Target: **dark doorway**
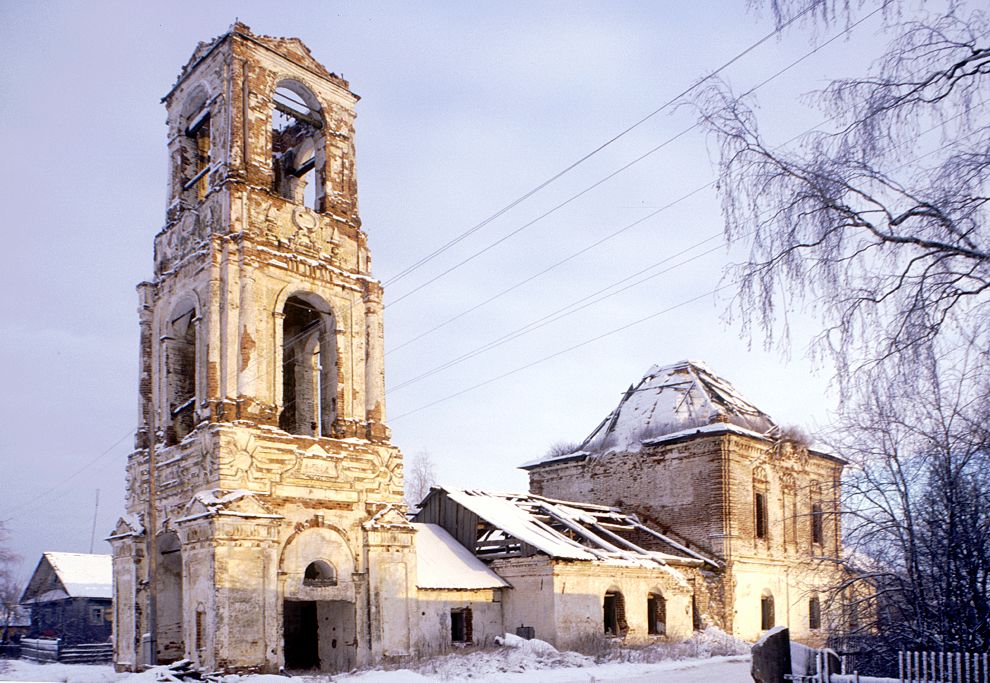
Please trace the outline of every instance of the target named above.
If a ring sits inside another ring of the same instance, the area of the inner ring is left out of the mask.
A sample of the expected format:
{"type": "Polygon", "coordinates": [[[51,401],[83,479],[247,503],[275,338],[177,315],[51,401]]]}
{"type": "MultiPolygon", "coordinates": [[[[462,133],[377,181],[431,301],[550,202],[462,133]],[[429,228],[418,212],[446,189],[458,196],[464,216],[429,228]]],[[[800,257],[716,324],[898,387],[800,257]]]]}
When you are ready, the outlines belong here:
{"type": "Polygon", "coordinates": [[[319,669],[320,665],[318,631],[317,608],[316,602],[308,601],[285,601],[283,610],[284,622],[284,630],[283,634],[284,644],[285,668],[297,670],[319,669]]]}

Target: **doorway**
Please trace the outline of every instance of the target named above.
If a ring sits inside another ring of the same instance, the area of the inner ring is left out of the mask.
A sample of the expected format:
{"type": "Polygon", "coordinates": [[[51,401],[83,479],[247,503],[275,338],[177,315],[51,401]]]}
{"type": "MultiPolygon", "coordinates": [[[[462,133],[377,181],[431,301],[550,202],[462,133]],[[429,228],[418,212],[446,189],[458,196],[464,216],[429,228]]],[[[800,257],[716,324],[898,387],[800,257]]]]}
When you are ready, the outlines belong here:
{"type": "Polygon", "coordinates": [[[290,601],[286,600],[283,607],[284,628],[283,632],[285,664],[286,670],[307,670],[320,668],[319,645],[319,631],[317,615],[317,603],[313,601],[290,601]]]}

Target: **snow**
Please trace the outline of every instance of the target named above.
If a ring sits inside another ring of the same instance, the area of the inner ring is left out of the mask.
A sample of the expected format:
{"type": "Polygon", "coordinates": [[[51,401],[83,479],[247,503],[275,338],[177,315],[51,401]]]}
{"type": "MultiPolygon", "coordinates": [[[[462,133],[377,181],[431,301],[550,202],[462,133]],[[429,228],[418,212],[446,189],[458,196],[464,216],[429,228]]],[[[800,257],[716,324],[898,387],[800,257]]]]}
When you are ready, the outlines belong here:
{"type": "Polygon", "coordinates": [[[613,509],[552,500],[531,494],[494,493],[476,490],[465,490],[443,487],[450,499],[471,511],[506,534],[554,558],[603,562],[624,566],[640,566],[665,570],[678,582],[686,585],[685,576],[665,563],[671,556],[647,551],[630,543],[632,547],[613,545],[614,538],[606,541],[601,531],[581,525],[593,525],[597,523],[596,513],[610,518],[610,522],[630,519],[613,509]],[[586,543],[582,544],[548,525],[533,513],[549,516],[581,537],[586,543]]]}
{"type": "Polygon", "coordinates": [[[412,526],[416,529],[415,542],[417,561],[417,586],[423,589],[458,589],[467,590],[506,587],[510,585],[497,575],[439,525],[413,522],[412,526]]]}
{"type": "Polygon", "coordinates": [[[108,555],[58,552],[44,552],[43,557],[51,566],[68,597],[112,598],[112,557],[108,555]]]}
{"type": "MultiPolygon", "coordinates": [[[[355,683],[405,683],[409,681],[465,681],[533,683],[564,683],[596,681],[651,681],[662,680],[680,683],[698,683],[714,681],[721,683],[748,683],[752,680],[749,673],[748,645],[711,627],[682,643],[661,643],[644,647],[612,649],[597,659],[574,652],[561,652],[543,640],[525,640],[509,633],[496,639],[502,647],[460,652],[408,662],[407,668],[395,670],[374,669],[343,674],[317,674],[292,677],[302,683],[327,683],[331,681],[355,683]]],[[[137,674],[116,674],[112,667],[80,664],[40,664],[19,660],[0,662],[0,681],[67,681],[74,683],[153,683],[165,667],[160,667],[137,674]]],[[[224,683],[285,683],[286,677],[269,674],[256,674],[247,676],[230,675],[223,677],[224,683]]]]}
{"type": "MultiPolygon", "coordinates": [[[[721,683],[751,682],[749,657],[735,653],[747,651],[748,645],[714,629],[708,629],[685,643],[658,644],[640,648],[624,648],[612,650],[604,657],[594,658],[573,652],[560,651],[544,641],[522,639],[509,633],[498,639],[502,647],[461,652],[409,662],[407,668],[395,670],[371,670],[331,675],[327,674],[292,676],[302,683],[400,683],[426,681],[464,681],[532,683],[619,682],[664,680],[679,683],[698,683],[714,681],[721,683]]],[[[151,683],[157,679],[161,667],[138,674],[116,674],[110,666],[43,664],[15,660],[6,663],[0,662],[0,680],[19,681],[68,681],[75,683],[151,683]]],[[[285,683],[285,676],[269,675],[228,675],[223,678],[224,683],[285,683]]]]}
{"type": "Polygon", "coordinates": [[[686,360],[667,366],[652,366],[636,386],[630,386],[618,405],[581,445],[579,451],[539,459],[523,464],[524,468],[580,457],[585,452],[603,452],[611,450],[630,452],[639,451],[644,443],[657,443],[657,437],[689,436],[698,428],[701,432],[740,429],[737,433],[761,437],[778,428],[772,419],[743,397],[732,384],[717,375],[702,362],[686,360]]]}

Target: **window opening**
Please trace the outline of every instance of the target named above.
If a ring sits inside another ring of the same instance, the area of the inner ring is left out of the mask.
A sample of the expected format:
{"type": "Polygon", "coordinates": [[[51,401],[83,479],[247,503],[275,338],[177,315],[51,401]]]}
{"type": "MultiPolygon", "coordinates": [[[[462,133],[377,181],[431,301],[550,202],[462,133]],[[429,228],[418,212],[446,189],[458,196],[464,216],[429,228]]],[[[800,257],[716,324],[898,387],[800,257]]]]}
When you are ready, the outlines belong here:
{"type": "Polygon", "coordinates": [[[324,587],[337,585],[337,576],[335,568],[328,562],[321,560],[316,560],[308,565],[304,572],[303,584],[307,586],[324,587]]]}
{"type": "Polygon", "coordinates": [[[760,539],[765,539],[767,535],[767,518],[766,497],[764,493],[755,493],[755,523],[756,537],[760,539]]]}
{"type": "Polygon", "coordinates": [[[451,623],[451,642],[457,644],[470,644],[473,640],[473,616],[470,608],[464,608],[460,609],[452,609],[450,613],[451,623]]]}
{"type": "Polygon", "coordinates": [[[661,594],[657,593],[649,593],[647,601],[648,625],[648,635],[666,635],[666,607],[665,600],[661,594]]]}
{"type": "Polygon", "coordinates": [[[774,600],[772,594],[768,591],[765,590],[761,598],[761,629],[765,630],[773,628],[774,624],[774,600]]]}
{"type": "Polygon", "coordinates": [[[821,503],[814,503],[812,506],[812,512],[811,516],[812,520],[812,543],[820,545],[823,543],[823,513],[821,503]]]}
{"type": "Polygon", "coordinates": [[[816,596],[812,596],[809,601],[809,629],[821,629],[821,610],[819,598],[816,596]]]}
{"type": "Polygon", "coordinates": [[[335,404],[337,385],[335,338],[332,315],[300,297],[290,297],[284,308],[283,328],[282,399],[283,405],[279,420],[280,427],[289,433],[312,436],[328,436],[332,434],[332,427],[335,417],[335,404]]]}
{"type": "Polygon", "coordinates": [[[191,309],[173,318],[170,322],[164,340],[164,346],[169,424],[166,430],[166,443],[170,445],[179,442],[195,428],[196,367],[196,337],[195,310],[191,309]]]}
{"type": "Polygon", "coordinates": [[[306,206],[316,211],[322,211],[324,178],[321,164],[325,142],[323,131],[324,123],[314,96],[299,84],[283,83],[275,89],[272,99],[272,160],[275,178],[275,191],[284,198],[306,206]]]}
{"type": "Polygon", "coordinates": [[[608,636],[619,637],[624,637],[628,629],[625,614],[624,598],[621,592],[615,591],[610,591],[605,594],[603,608],[604,633],[608,636]]]}

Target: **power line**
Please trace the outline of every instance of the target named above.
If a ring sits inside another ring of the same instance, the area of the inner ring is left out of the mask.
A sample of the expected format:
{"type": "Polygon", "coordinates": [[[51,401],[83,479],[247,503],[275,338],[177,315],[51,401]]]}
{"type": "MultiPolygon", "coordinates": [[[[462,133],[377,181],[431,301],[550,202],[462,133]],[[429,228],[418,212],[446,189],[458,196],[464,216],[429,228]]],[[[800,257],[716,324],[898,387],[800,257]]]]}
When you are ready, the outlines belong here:
{"type": "Polygon", "coordinates": [[[811,11],[814,5],[810,5],[799,13],[749,46],[713,71],[665,102],[660,106],[563,169],[482,221],[409,266],[383,284],[383,286],[391,285],[424,265],[527,199],[551,184],[569,172],[680,100],[685,96],[741,59],[811,11]]]}
{"type": "Polygon", "coordinates": [[[120,437],[116,442],[71,474],[66,477],[50,488],[34,496],[31,500],[25,501],[6,510],[2,515],[8,515],[38,503],[44,497],[56,491],[107,455],[122,442],[127,438],[133,435],[136,432],[132,429],[120,437]]]}
{"type": "MultiPolygon", "coordinates": [[[[635,159],[629,162],[530,221],[492,242],[402,295],[385,306],[387,308],[409,297],[470,262],[502,243],[511,238],[623,172],[632,166],[655,153],[701,125],[700,121],[686,128],[635,159]]],[[[881,11],[890,0],[883,4],[811,50],[751,88],[739,97],[745,97],[752,94],[857,27],[881,11]]],[[[712,73],[684,92],[685,94],[713,76],[712,73]]],[[[383,284],[388,285],[395,282],[397,277],[383,284]]]]}
{"type": "Polygon", "coordinates": [[[720,244],[701,253],[679,262],[665,269],[647,276],[607,294],[604,293],[708,242],[720,236],[720,231],[700,241],[637,272],[562,307],[477,348],[408,380],[403,381],[386,393],[392,393],[511,341],[578,312],[607,299],[676,269],[721,249],[724,245],[720,244]]]}
{"type": "Polygon", "coordinates": [[[456,392],[430,402],[394,417],[389,418],[389,422],[393,423],[398,420],[492,383],[523,371],[565,354],[643,323],[704,298],[735,284],[735,282],[729,282],[704,293],[683,301],[639,319],[561,350],[540,358],[456,392]]]}

